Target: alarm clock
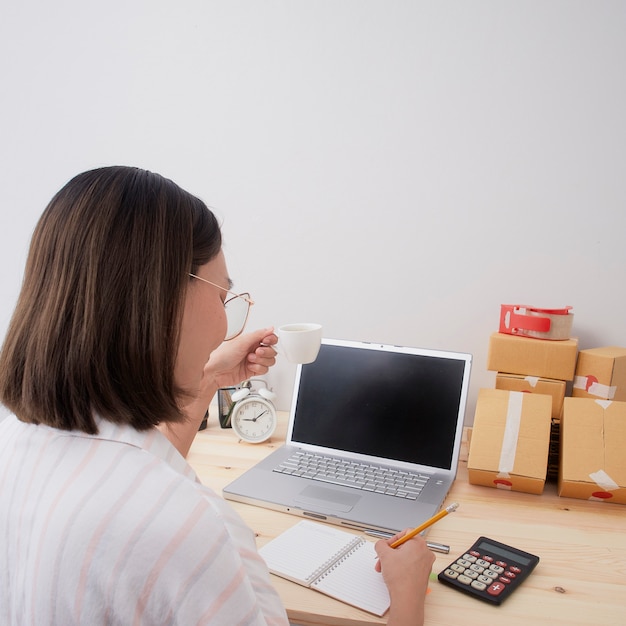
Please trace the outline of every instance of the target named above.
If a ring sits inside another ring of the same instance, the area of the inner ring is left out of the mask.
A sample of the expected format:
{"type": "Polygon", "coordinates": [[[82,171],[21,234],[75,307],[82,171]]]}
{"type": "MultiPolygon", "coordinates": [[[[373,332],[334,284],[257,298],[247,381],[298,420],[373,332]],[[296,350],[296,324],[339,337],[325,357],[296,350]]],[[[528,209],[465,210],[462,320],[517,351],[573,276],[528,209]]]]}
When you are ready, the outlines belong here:
{"type": "Polygon", "coordinates": [[[234,402],[231,414],[231,426],[233,430],[240,439],[249,443],[260,443],[269,439],[274,432],[277,424],[277,413],[272,401],[276,395],[268,388],[266,383],[260,379],[251,379],[242,384],[242,388],[233,393],[231,397],[234,402]],[[251,389],[253,380],[262,382],[265,386],[255,390],[251,389]]]}

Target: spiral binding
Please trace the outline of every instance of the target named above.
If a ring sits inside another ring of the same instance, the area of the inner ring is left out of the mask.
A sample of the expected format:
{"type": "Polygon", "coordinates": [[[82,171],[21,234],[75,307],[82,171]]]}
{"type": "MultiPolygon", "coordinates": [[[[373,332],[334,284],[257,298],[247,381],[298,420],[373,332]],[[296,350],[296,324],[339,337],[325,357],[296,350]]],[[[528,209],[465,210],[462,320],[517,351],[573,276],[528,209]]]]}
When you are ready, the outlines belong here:
{"type": "Polygon", "coordinates": [[[311,583],[322,580],[341,564],[344,561],[358,548],[366,542],[362,537],[355,536],[348,545],[334,555],[313,572],[310,578],[307,582],[311,583]]]}

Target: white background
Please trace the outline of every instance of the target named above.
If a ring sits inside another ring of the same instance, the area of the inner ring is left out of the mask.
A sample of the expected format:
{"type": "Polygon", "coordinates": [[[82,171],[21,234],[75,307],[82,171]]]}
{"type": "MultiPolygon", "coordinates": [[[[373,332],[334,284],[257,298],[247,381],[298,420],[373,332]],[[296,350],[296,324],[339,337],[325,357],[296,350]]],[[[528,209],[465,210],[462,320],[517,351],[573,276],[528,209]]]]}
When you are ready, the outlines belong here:
{"type": "MultiPolygon", "coordinates": [[[[520,303],[548,307],[574,306],[574,332],[583,348],[626,344],[624,273],[626,266],[626,2],[601,0],[480,1],[320,0],[227,1],[111,0],[105,3],[80,0],[5,2],[0,10],[0,334],[4,336],[18,293],[30,234],[47,201],[74,174],[93,167],[115,164],[135,165],[157,171],[204,199],[222,219],[227,260],[237,288],[249,290],[255,299],[251,327],[312,320],[324,324],[325,336],[472,352],[474,361],[467,419],[472,420],[477,388],[493,386],[494,374],[486,370],[488,338],[497,328],[501,303],[520,303]]],[[[279,395],[278,408],[289,408],[295,366],[280,362],[268,378],[279,395]]]]}

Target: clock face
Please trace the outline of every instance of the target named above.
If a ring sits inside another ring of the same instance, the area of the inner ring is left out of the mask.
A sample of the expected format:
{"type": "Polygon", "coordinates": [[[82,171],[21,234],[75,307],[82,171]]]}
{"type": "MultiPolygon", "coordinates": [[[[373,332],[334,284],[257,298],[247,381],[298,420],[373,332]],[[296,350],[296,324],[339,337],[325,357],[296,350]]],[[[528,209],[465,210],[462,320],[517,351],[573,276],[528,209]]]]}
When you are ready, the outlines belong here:
{"type": "Polygon", "coordinates": [[[231,420],[232,427],[236,434],[242,439],[249,442],[256,443],[267,440],[273,433],[276,427],[276,412],[272,403],[265,399],[253,396],[245,398],[237,403],[234,408],[231,420]]]}

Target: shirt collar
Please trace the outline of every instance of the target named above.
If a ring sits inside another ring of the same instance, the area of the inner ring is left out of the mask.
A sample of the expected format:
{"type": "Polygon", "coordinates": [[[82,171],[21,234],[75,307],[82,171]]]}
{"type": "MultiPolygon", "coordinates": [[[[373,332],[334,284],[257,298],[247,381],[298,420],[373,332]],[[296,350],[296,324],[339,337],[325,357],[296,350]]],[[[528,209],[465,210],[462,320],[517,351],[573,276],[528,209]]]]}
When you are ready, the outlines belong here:
{"type": "Polygon", "coordinates": [[[195,472],[166,436],[156,427],[143,431],[139,431],[126,424],[117,424],[95,415],[95,419],[98,429],[98,435],[89,435],[75,431],[71,434],[105,440],[114,441],[136,447],[163,460],[179,473],[194,480],[198,481],[195,472]]]}

